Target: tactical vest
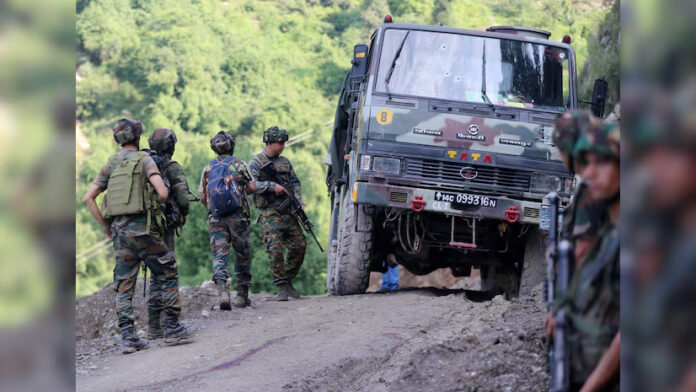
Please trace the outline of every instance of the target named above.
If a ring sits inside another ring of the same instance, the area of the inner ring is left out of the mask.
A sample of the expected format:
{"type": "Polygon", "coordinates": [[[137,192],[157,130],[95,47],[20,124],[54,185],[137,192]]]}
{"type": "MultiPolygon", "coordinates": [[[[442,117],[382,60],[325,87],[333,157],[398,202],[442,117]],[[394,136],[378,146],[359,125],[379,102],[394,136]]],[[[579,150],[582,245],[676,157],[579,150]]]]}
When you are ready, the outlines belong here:
{"type": "Polygon", "coordinates": [[[107,186],[107,191],[102,201],[101,213],[107,223],[111,223],[115,217],[125,215],[147,215],[147,224],[146,231],[150,230],[153,223],[160,232],[164,229],[164,217],[160,210],[160,205],[157,199],[157,193],[148,180],[142,160],[149,155],[145,152],[136,151],[122,156],[114,155],[109,162],[110,174],[107,186]]]}
{"type": "MultiPolygon", "coordinates": [[[[288,183],[290,182],[290,177],[291,165],[288,159],[282,156],[272,159],[261,153],[254,158],[259,162],[259,167],[263,167],[268,162],[273,161],[274,168],[281,178],[288,183]]],[[[284,195],[276,196],[274,190],[269,190],[261,194],[254,192],[254,203],[258,209],[277,209],[285,197],[284,195]]],[[[267,181],[276,182],[272,179],[264,172],[260,172],[257,182],[267,181]]]]}
{"type": "Polygon", "coordinates": [[[182,215],[174,195],[169,178],[168,168],[175,162],[168,157],[152,153],[151,157],[159,169],[164,182],[169,191],[169,196],[165,202],[161,207],[162,212],[164,215],[167,229],[180,227],[182,223],[182,215]]]}

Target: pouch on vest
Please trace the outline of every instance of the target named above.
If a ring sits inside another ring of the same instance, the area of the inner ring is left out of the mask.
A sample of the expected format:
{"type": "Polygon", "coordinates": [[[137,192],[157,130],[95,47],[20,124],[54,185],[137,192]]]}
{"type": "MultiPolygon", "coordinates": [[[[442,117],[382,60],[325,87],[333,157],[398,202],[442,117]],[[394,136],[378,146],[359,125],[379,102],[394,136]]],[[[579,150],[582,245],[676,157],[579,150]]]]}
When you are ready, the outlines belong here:
{"type": "Polygon", "coordinates": [[[242,203],[242,198],[244,197],[242,188],[238,185],[236,173],[233,173],[229,165],[236,159],[233,157],[229,157],[222,161],[216,159],[210,162],[211,169],[208,174],[207,187],[207,192],[210,202],[212,210],[210,212],[217,217],[223,217],[231,214],[237,211],[240,207],[242,203]]]}

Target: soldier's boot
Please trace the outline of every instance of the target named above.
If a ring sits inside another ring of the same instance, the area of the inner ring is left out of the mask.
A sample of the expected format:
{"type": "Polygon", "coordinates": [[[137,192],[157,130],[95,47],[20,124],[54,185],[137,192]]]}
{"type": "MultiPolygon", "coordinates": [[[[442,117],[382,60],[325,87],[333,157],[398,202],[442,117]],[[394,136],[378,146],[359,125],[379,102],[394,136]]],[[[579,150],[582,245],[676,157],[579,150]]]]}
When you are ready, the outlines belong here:
{"type": "Polygon", "coordinates": [[[231,297],[229,287],[229,279],[227,280],[216,280],[216,286],[218,294],[218,302],[220,310],[231,310],[231,297]]]}
{"type": "Polygon", "coordinates": [[[249,298],[249,285],[241,285],[237,287],[237,295],[233,304],[236,308],[243,308],[251,305],[251,302],[249,298]]]}
{"type": "Polygon", "coordinates": [[[160,311],[152,311],[148,313],[148,332],[147,336],[149,340],[153,340],[160,339],[164,337],[164,332],[161,326],[160,317],[160,311]]]}
{"type": "Polygon", "coordinates": [[[174,314],[167,313],[164,322],[165,326],[165,330],[164,335],[165,339],[164,342],[168,344],[178,343],[182,340],[188,339],[194,336],[197,329],[195,326],[189,326],[182,324],[178,321],[178,315],[174,314]]]}
{"type": "Polygon", "coordinates": [[[296,299],[299,298],[300,298],[300,294],[298,290],[293,287],[291,281],[288,281],[288,296],[296,299]]]}
{"type": "Polygon", "coordinates": [[[122,340],[121,347],[122,345],[122,354],[128,354],[133,353],[142,349],[146,349],[149,343],[147,339],[139,338],[133,325],[129,325],[121,328],[122,340]]]}
{"type": "Polygon", "coordinates": [[[286,283],[282,283],[284,284],[279,284],[277,287],[277,293],[276,297],[275,297],[277,301],[288,301],[288,291],[289,285],[286,283]]]}

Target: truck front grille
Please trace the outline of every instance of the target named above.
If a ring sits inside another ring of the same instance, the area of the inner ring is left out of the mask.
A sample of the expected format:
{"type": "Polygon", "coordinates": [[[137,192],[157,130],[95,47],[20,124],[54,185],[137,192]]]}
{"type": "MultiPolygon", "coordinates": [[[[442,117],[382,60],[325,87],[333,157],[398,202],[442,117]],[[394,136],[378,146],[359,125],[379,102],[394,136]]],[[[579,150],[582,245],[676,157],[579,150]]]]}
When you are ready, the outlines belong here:
{"type": "Polygon", "coordinates": [[[413,158],[407,158],[406,163],[405,178],[419,179],[424,182],[457,185],[463,188],[471,188],[496,189],[523,192],[530,192],[531,171],[513,169],[490,166],[468,164],[413,158]],[[476,171],[476,177],[467,180],[460,174],[464,167],[469,167],[476,171]]]}

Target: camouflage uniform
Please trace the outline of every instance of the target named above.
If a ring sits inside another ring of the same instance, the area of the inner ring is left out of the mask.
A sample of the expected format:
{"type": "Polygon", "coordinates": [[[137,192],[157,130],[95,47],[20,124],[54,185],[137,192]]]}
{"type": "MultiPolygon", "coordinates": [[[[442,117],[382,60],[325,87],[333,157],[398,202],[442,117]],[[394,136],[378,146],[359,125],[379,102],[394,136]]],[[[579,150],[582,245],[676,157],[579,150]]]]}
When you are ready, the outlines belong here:
{"type": "MultiPolygon", "coordinates": [[[[145,263],[152,273],[152,277],[162,289],[162,302],[165,313],[178,317],[181,309],[178,290],[178,273],[176,260],[172,251],[168,248],[154,225],[147,232],[147,219],[145,214],[116,216],[111,224],[116,263],[114,270],[114,282],[116,293],[116,305],[119,327],[123,329],[134,325],[132,301],[141,260],[145,263]]],[[[102,189],[106,189],[110,175],[117,163],[138,152],[134,150],[124,149],[111,158],[108,163],[103,166],[93,183],[102,189]]],[[[145,157],[140,161],[145,168],[144,172],[148,178],[160,172],[151,157],[145,157]]]]}
{"type": "MultiPolygon", "coordinates": [[[[242,201],[242,207],[232,214],[222,217],[217,217],[209,212],[210,246],[213,258],[213,281],[226,281],[230,278],[229,267],[229,261],[230,245],[236,254],[235,265],[235,273],[237,280],[237,285],[248,287],[251,283],[249,229],[250,208],[248,198],[244,197],[242,201]]],[[[199,189],[202,199],[207,193],[207,178],[212,166],[208,164],[202,171],[199,189]]],[[[242,160],[234,158],[232,173],[241,173],[247,170],[242,160]]],[[[220,162],[231,156],[223,154],[217,158],[220,162]]],[[[213,209],[210,199],[206,197],[208,201],[208,212],[213,209]]],[[[238,183],[244,184],[243,175],[237,178],[238,183]]]]}
{"type": "Polygon", "coordinates": [[[256,181],[257,189],[254,195],[255,206],[261,211],[259,217],[262,227],[262,232],[266,250],[269,256],[271,270],[273,277],[273,283],[278,286],[289,282],[295,278],[303,262],[306,248],[306,240],[298,222],[290,212],[281,208],[281,204],[286,197],[285,195],[276,196],[274,190],[275,182],[259,169],[271,161],[279,175],[289,184],[293,187],[295,197],[301,201],[301,184],[293,169],[289,160],[282,156],[269,157],[265,150],[249,161],[249,169],[252,176],[256,181]],[[284,258],[284,248],[288,249],[287,257],[284,258]]]}
{"type": "MultiPolygon", "coordinates": [[[[188,197],[189,191],[185,174],[183,169],[180,164],[171,160],[169,156],[153,155],[153,159],[156,163],[162,169],[161,173],[165,182],[169,185],[170,195],[166,203],[172,203],[165,209],[176,211],[175,213],[165,213],[167,224],[163,238],[164,242],[171,252],[175,257],[175,237],[177,229],[180,226],[182,218],[187,217],[189,210],[189,201],[188,197]]],[[[161,312],[164,310],[162,295],[163,286],[159,283],[153,274],[150,279],[148,306],[148,315],[150,320],[159,320],[161,312]]]]}
{"type": "MultiPolygon", "coordinates": [[[[571,390],[579,390],[592,373],[611,344],[619,330],[620,308],[619,229],[616,222],[612,222],[605,213],[602,218],[594,240],[585,259],[573,273],[568,291],[560,297],[559,305],[565,309],[568,320],[568,351],[569,355],[571,390]]],[[[595,124],[582,131],[573,151],[574,159],[581,158],[585,152],[594,152],[615,159],[618,165],[619,153],[619,130],[612,124],[595,124]]],[[[590,199],[584,197],[578,201],[578,209],[583,215],[575,214],[575,224],[571,236],[591,234],[598,217],[591,218],[585,214],[592,211],[590,199]]],[[[602,390],[619,391],[618,377],[602,390]]],[[[618,203],[618,198],[607,203],[618,203]]]]}

